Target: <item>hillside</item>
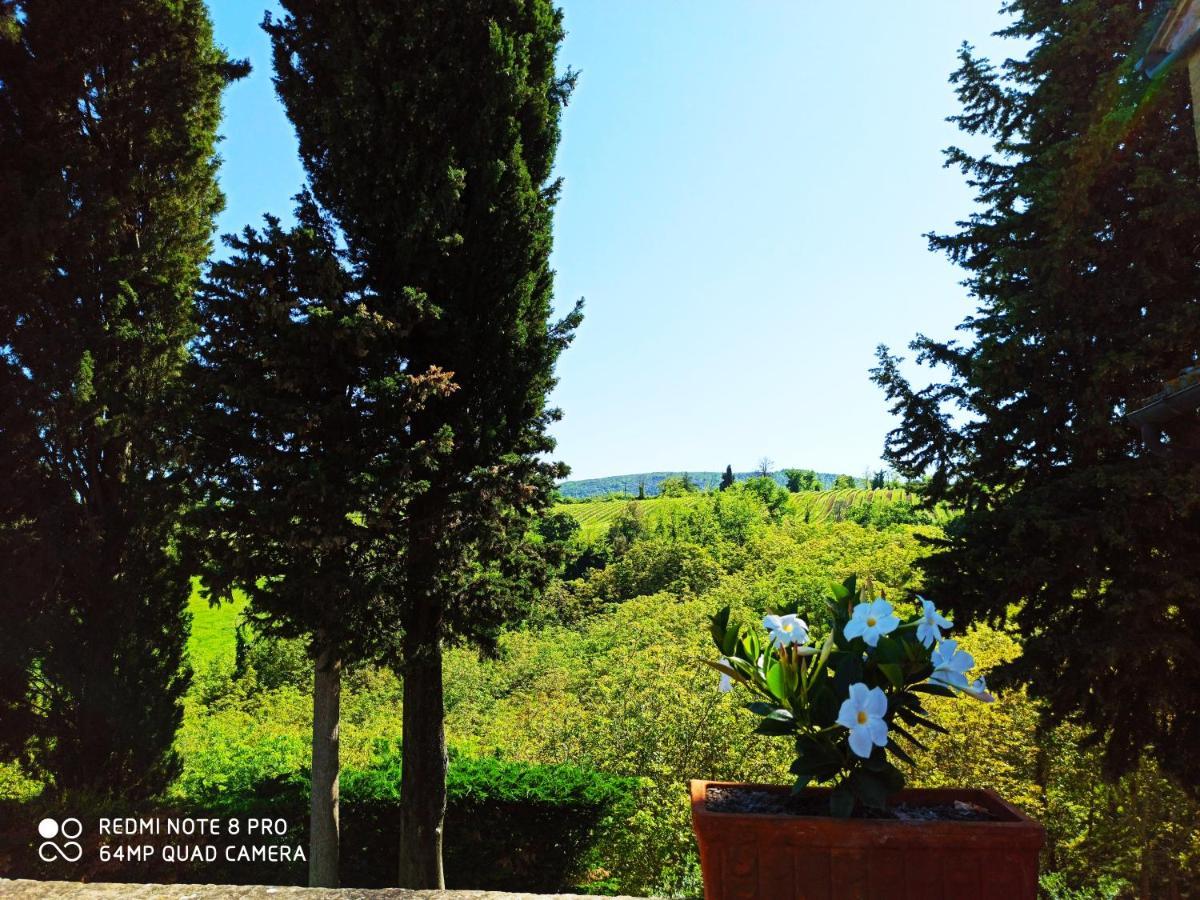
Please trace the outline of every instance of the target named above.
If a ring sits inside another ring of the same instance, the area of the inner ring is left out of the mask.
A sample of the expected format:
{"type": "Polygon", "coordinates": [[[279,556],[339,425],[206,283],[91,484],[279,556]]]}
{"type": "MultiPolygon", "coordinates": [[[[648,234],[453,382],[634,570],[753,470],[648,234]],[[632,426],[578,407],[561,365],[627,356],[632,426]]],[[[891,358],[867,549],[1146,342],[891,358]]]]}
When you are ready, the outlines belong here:
{"type": "MultiPolygon", "coordinates": [[[[868,490],[864,489],[844,489],[794,493],[789,500],[789,512],[807,522],[815,523],[844,520],[851,510],[872,505],[881,506],[903,502],[915,505],[919,499],[915,494],[899,489],[868,490]]],[[[622,508],[632,501],[624,499],[611,499],[558,505],[554,510],[569,513],[580,522],[585,537],[597,536],[603,533],[622,508]]],[[[645,516],[647,524],[652,527],[673,511],[682,509],[697,502],[702,495],[694,494],[689,496],[666,498],[651,498],[638,502],[645,516]]],[[[939,509],[934,514],[934,519],[939,522],[944,521],[948,514],[939,509]]]]}
{"type": "MultiPolygon", "coordinates": [[[[662,481],[669,477],[682,477],[685,473],[702,491],[719,485],[723,473],[719,471],[661,471],[564,481],[557,487],[564,497],[572,499],[586,499],[616,494],[636,495],[643,480],[647,497],[656,497],[662,481]]],[[[826,490],[831,487],[837,475],[830,473],[816,473],[826,490]]],[[[740,481],[757,476],[756,471],[735,473],[735,479],[740,481]]],[[[786,486],[786,477],[778,470],[771,475],[781,485],[786,486]]]]}

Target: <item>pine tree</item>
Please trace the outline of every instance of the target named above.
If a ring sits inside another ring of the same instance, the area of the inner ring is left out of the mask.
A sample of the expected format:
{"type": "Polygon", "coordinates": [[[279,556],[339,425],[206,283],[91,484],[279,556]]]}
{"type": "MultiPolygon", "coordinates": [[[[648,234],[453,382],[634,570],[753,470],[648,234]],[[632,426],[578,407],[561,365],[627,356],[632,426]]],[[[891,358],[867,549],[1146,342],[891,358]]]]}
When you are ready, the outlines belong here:
{"type": "Polygon", "coordinates": [[[903,475],[931,474],[926,501],[948,503],[964,511],[948,526],[943,551],[927,559],[928,593],[955,607],[961,618],[1016,619],[1025,651],[1003,671],[1048,701],[1049,716],[1081,719],[1104,745],[1106,768],[1113,775],[1130,770],[1147,746],[1186,787],[1200,787],[1200,602],[1194,589],[1200,573],[1200,419],[1191,414],[1170,424],[1168,457],[1149,456],[1121,415],[1196,358],[1200,343],[1200,279],[1195,262],[1200,226],[1200,190],[1186,74],[1176,71],[1144,92],[1134,68],[1154,4],[1103,0],[1026,0],[1011,6],[1016,18],[1006,34],[1031,42],[1027,56],[995,66],[965,48],[954,80],[963,108],[957,123],[968,135],[989,138],[995,152],[982,156],[951,148],[949,158],[976,190],[980,207],[955,233],[931,236],[931,245],[965,268],[978,311],[962,326],[973,339],[965,345],[919,337],[912,346],[921,361],[949,369],[950,381],[915,391],[899,374],[895,359],[882,347],[876,375],[903,421],[888,441],[888,457],[903,475]]]}
{"type": "Polygon", "coordinates": [[[735,480],[731,465],[727,465],[726,469],[722,476],[719,487],[722,492],[732,486],[735,482],[735,480]]]}
{"type": "Polygon", "coordinates": [[[186,400],[181,378],[193,332],[192,295],[223,200],[217,186],[215,149],[222,88],[247,70],[217,49],[202,0],[133,0],[115,5],[0,0],[0,317],[0,684],[0,748],[60,789],[112,792],[129,801],[160,791],[178,769],[172,746],[190,673],[183,664],[190,576],[174,547],[174,533],[186,498],[175,451],[186,400]]]}
{"type": "Polygon", "coordinates": [[[444,373],[409,373],[399,349],[399,327],[376,308],[376,299],[343,264],[329,220],[305,194],[297,210],[297,225],[286,232],[270,217],[261,233],[247,228],[240,238],[225,238],[234,256],[215,264],[201,294],[204,329],[198,347],[196,436],[189,459],[203,490],[190,521],[204,583],[213,599],[229,599],[235,586],[250,596],[249,614],[258,631],[269,636],[306,639],[314,665],[310,886],[337,887],[339,847],[339,745],[341,673],[346,665],[388,658],[397,640],[391,590],[404,547],[402,539],[412,474],[427,452],[398,440],[422,402],[448,388],[444,373]]]}
{"type": "Polygon", "coordinates": [[[441,660],[443,641],[457,639],[492,647],[502,625],[516,617],[547,578],[547,567],[526,539],[533,515],[547,504],[555,481],[566,469],[543,460],[554,444],[545,431],[558,413],[546,406],[556,360],[580,319],[579,309],[552,324],[551,217],[560,186],[551,176],[561,113],[574,79],[555,71],[555,57],[563,35],[561,15],[547,0],[425,0],[404,4],[334,0],[283,0],[284,18],[266,23],[274,45],[278,90],[296,129],[314,197],[342,230],[352,263],[388,318],[403,325],[402,351],[412,372],[438,368],[450,374],[456,389],[418,412],[401,436],[413,446],[444,448],[445,454],[412,474],[416,492],[407,505],[401,568],[392,584],[403,632],[397,662],[404,684],[400,881],[406,887],[441,887],[446,758],[441,660]]]}

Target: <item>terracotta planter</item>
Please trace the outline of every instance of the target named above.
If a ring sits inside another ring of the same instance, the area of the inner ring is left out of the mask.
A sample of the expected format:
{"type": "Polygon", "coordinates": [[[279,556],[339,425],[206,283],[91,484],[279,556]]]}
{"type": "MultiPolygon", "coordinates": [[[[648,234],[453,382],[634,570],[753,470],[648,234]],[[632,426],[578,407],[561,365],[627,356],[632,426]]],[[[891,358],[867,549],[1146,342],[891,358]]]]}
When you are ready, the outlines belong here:
{"type": "MultiPolygon", "coordinates": [[[[1043,828],[989,790],[912,789],[899,792],[892,801],[922,804],[947,804],[960,799],[986,808],[998,816],[998,821],[970,822],[954,821],[926,822],[710,812],[706,807],[707,788],[739,786],[728,782],[690,781],[693,825],[699,846],[706,900],[844,900],[876,898],[891,900],[992,900],[1036,900],[1038,856],[1045,839],[1043,828]]],[[[789,787],[741,785],[786,793],[789,787]]],[[[815,788],[807,793],[826,796],[828,789],[815,788]]]]}

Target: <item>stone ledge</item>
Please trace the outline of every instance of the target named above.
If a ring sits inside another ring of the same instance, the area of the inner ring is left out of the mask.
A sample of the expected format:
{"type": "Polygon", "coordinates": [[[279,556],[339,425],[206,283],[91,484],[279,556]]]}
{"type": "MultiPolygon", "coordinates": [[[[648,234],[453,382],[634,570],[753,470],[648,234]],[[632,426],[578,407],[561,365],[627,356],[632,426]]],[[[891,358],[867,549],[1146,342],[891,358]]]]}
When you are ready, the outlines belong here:
{"type": "MultiPolygon", "coordinates": [[[[412,900],[523,900],[528,897],[544,900],[584,900],[584,895],[545,895],[467,890],[409,890],[396,888],[376,889],[353,888],[333,889],[252,885],[140,884],[98,882],[90,883],[0,879],[0,895],[8,900],[47,900],[61,898],[72,900],[113,900],[127,898],[138,900],[257,900],[412,900]]],[[[622,898],[603,898],[603,900],[622,900],[622,898]]]]}

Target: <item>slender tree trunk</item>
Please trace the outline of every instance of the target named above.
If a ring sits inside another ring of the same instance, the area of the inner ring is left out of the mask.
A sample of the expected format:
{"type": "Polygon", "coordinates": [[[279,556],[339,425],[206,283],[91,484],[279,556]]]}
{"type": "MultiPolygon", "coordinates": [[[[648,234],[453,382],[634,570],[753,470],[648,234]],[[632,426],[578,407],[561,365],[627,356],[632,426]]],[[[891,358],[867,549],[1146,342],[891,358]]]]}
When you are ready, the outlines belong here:
{"type": "Polygon", "coordinates": [[[399,887],[418,889],[443,889],[445,885],[442,858],[443,829],[446,806],[446,776],[448,761],[444,730],[441,632],[441,611],[436,601],[426,600],[413,614],[407,626],[404,640],[403,713],[399,887]]]}
{"type": "Polygon", "coordinates": [[[342,661],[331,647],[321,653],[314,666],[309,878],[309,887],[339,887],[339,784],[340,768],[339,745],[341,673],[342,661]]]}

